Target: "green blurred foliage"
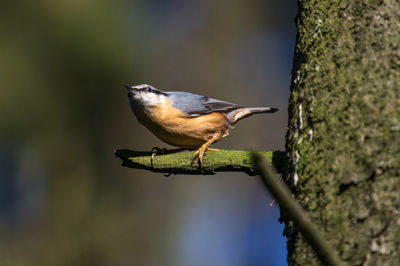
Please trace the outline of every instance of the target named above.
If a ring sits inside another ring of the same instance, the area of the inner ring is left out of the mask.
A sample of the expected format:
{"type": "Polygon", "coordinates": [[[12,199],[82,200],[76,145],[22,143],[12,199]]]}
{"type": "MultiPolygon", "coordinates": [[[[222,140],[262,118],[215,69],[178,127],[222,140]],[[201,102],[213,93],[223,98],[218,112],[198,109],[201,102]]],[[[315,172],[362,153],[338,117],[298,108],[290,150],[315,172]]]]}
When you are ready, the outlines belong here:
{"type": "Polygon", "coordinates": [[[118,117],[115,106],[120,106],[121,83],[128,77],[136,79],[129,69],[127,42],[124,38],[124,9],[119,1],[13,1],[3,4],[0,21],[2,39],[0,46],[2,57],[0,64],[0,78],[2,82],[2,96],[0,100],[1,140],[34,150],[44,164],[46,179],[46,208],[37,219],[23,227],[2,226],[1,230],[0,265],[122,265],[127,253],[131,256],[132,245],[143,246],[146,238],[135,226],[135,213],[130,211],[131,206],[124,204],[133,180],[116,178],[111,180],[104,173],[106,167],[102,162],[110,159],[112,153],[105,137],[112,128],[107,128],[107,120],[118,117]]]}

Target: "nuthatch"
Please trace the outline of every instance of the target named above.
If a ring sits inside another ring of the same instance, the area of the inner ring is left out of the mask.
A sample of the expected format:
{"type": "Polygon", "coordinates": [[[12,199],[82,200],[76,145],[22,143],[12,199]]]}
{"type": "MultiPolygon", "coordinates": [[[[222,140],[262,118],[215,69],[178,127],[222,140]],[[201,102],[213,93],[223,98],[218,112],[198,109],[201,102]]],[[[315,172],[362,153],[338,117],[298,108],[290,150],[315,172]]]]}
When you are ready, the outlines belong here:
{"type": "Polygon", "coordinates": [[[203,156],[211,144],[228,135],[230,130],[236,122],[255,113],[274,113],[279,109],[267,107],[256,107],[248,108],[228,102],[186,92],[174,91],[161,91],[147,84],[143,84],[135,86],[125,85],[128,91],[128,95],[130,106],[138,121],[151,131],[157,137],[168,144],[185,149],[198,149],[193,156],[192,162],[198,157],[200,167],[203,168],[203,156]]]}

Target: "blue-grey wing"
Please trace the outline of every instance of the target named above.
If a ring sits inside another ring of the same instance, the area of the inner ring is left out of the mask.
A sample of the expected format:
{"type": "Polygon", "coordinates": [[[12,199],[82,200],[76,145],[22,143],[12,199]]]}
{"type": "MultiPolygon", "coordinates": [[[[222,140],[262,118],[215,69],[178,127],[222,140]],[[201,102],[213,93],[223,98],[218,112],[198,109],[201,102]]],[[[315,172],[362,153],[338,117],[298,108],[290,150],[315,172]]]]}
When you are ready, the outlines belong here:
{"type": "Polygon", "coordinates": [[[186,92],[166,92],[168,97],[171,101],[173,107],[178,109],[186,113],[189,117],[194,117],[215,112],[227,112],[244,107],[232,103],[200,95],[190,93],[186,92]]]}

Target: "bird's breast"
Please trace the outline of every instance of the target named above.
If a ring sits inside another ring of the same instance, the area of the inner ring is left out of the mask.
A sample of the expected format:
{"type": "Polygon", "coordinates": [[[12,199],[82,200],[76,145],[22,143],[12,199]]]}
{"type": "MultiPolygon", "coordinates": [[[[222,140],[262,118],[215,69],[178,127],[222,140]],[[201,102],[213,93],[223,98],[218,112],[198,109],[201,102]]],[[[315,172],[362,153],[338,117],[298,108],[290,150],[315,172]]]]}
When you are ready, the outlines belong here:
{"type": "Polygon", "coordinates": [[[161,140],[171,145],[186,148],[193,148],[198,147],[210,139],[214,134],[219,133],[223,136],[228,135],[230,125],[226,114],[216,112],[196,117],[188,117],[187,114],[180,110],[172,107],[169,100],[167,100],[159,105],[146,110],[143,107],[142,109],[132,108],[139,122],[142,124],[161,140]]]}

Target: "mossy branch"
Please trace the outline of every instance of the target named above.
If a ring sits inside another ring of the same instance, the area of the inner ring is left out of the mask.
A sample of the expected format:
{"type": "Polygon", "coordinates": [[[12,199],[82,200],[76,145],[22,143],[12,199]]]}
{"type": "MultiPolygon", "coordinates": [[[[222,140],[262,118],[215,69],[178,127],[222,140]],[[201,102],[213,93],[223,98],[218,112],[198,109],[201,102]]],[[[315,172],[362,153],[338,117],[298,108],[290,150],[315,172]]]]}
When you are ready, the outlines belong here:
{"type": "MultiPolygon", "coordinates": [[[[202,174],[211,175],[217,172],[243,172],[249,175],[256,175],[257,173],[255,166],[251,159],[251,153],[247,151],[222,150],[216,151],[207,151],[203,159],[205,169],[200,169],[196,161],[191,165],[191,161],[194,151],[178,151],[174,150],[166,151],[164,154],[155,156],[153,162],[153,166],[151,163],[151,158],[152,152],[140,151],[134,151],[126,149],[115,150],[115,155],[121,159],[122,159],[122,166],[139,169],[143,169],[161,173],[172,174],[184,174],[195,175],[202,174]]],[[[259,152],[268,162],[272,162],[278,172],[282,171],[285,160],[285,153],[281,151],[276,151],[272,152],[259,152]]]]}

